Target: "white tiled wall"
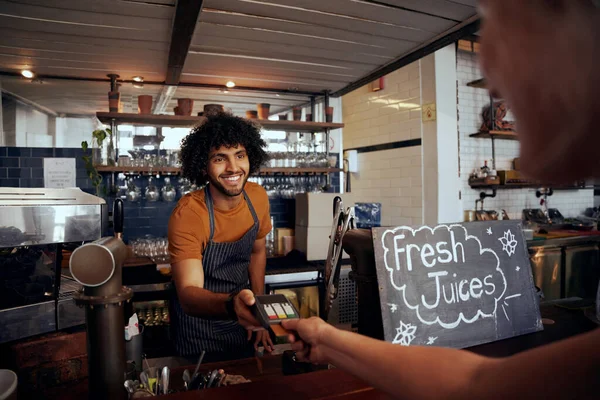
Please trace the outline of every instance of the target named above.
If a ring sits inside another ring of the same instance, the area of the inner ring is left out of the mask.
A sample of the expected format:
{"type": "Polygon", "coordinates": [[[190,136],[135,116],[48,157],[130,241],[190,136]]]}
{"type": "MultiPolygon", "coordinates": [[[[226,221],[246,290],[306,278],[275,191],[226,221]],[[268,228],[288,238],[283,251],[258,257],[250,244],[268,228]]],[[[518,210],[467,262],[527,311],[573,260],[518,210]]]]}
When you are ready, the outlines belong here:
{"type": "MultiPolygon", "coordinates": [[[[420,62],[418,61],[385,76],[385,89],[375,92],[370,92],[368,84],[342,97],[342,103],[345,127],[343,133],[344,148],[347,149],[414,139],[422,137],[420,81],[420,62]]],[[[380,202],[382,206],[382,225],[417,225],[423,222],[422,169],[422,146],[411,147],[365,153],[358,153],[359,172],[351,174],[351,187],[357,202],[380,202]]]]}
{"type": "MultiPolygon", "coordinates": [[[[488,90],[468,87],[467,83],[482,77],[475,55],[467,52],[459,51],[457,55],[458,105],[460,147],[460,167],[463,210],[474,209],[475,201],[479,197],[480,190],[471,189],[468,184],[468,178],[471,171],[482,166],[486,159],[491,167],[492,152],[490,139],[479,139],[468,136],[478,131],[482,122],[481,115],[482,108],[489,103],[488,90]]],[[[485,209],[492,210],[506,210],[511,219],[519,219],[523,208],[532,208],[539,207],[539,199],[535,197],[535,189],[512,189],[508,190],[498,190],[496,198],[485,198],[485,209]]],[[[593,190],[575,190],[571,191],[556,191],[548,200],[549,207],[558,208],[565,217],[573,217],[578,215],[587,207],[594,206],[593,190]]],[[[496,140],[496,170],[512,169],[512,160],[519,155],[519,145],[518,141],[502,140],[496,140]]],[[[509,114],[506,119],[513,119],[509,114]]]]}

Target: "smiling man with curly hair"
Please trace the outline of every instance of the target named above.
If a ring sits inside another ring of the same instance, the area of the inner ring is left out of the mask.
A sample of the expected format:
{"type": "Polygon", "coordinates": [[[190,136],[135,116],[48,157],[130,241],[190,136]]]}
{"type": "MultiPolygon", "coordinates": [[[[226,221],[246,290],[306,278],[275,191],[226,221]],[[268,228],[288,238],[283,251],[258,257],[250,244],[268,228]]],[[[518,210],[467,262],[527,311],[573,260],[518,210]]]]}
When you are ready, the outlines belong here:
{"type": "MultiPolygon", "coordinates": [[[[266,259],[265,237],[271,229],[268,196],[260,185],[248,181],[249,176],[258,171],[268,158],[264,148],[266,144],[260,135],[260,128],[249,121],[226,113],[209,116],[205,123],[193,129],[182,142],[181,153],[182,174],[192,182],[206,187],[181,198],[169,221],[169,247],[175,290],[172,299],[172,326],[176,351],[183,356],[193,358],[203,351],[207,352],[205,360],[210,361],[247,357],[253,355],[252,334],[259,325],[248,308],[254,304],[254,295],[263,294],[266,259]]],[[[267,351],[271,351],[273,345],[266,330],[255,332],[254,347],[262,343],[267,351]]]]}

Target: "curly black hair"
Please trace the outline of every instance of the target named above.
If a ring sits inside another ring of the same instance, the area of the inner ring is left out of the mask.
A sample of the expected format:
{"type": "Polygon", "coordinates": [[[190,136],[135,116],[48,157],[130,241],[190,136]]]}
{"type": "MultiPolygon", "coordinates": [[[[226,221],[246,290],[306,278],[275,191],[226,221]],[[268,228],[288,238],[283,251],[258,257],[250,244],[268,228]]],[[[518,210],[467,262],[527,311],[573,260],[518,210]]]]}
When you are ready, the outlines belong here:
{"type": "Polygon", "coordinates": [[[261,166],[267,162],[269,157],[265,150],[266,144],[260,135],[260,127],[250,121],[225,112],[209,115],[204,123],[192,129],[190,133],[182,140],[180,156],[182,175],[196,185],[204,185],[208,180],[206,172],[208,165],[208,156],[210,151],[224,146],[230,148],[241,144],[246,149],[250,166],[249,175],[257,172],[261,166]]]}

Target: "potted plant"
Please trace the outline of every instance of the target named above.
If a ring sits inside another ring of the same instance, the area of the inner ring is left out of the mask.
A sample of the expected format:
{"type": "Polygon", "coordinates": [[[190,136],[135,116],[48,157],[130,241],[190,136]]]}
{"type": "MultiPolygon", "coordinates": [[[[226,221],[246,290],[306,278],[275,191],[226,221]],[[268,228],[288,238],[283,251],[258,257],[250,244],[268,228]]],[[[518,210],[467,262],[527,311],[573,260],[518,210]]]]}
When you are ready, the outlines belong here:
{"type": "Polygon", "coordinates": [[[81,145],[83,152],[82,160],[84,161],[85,166],[87,175],[95,189],[96,196],[101,197],[103,191],[101,186],[103,178],[96,169],[94,165],[93,158],[93,151],[88,153],[89,146],[87,141],[82,141],[81,145]]]}
{"type": "Polygon", "coordinates": [[[108,129],[97,129],[92,132],[92,145],[93,149],[92,156],[92,161],[94,165],[98,165],[115,166],[115,151],[112,130],[107,128],[108,129]]]}

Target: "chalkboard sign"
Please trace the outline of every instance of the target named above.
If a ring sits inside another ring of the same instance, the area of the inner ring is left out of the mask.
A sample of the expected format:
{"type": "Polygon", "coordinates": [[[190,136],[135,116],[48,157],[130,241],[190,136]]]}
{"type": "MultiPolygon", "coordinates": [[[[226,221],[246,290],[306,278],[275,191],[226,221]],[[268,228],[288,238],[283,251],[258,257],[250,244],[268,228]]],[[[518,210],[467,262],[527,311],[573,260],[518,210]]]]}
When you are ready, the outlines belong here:
{"type": "Polygon", "coordinates": [[[373,228],[373,237],[385,340],[399,345],[430,345],[457,348],[462,348],[537,331],[543,329],[531,271],[527,247],[519,221],[486,221],[470,223],[414,228],[404,226],[393,228],[373,228]]]}

